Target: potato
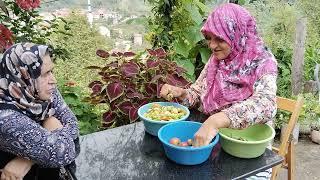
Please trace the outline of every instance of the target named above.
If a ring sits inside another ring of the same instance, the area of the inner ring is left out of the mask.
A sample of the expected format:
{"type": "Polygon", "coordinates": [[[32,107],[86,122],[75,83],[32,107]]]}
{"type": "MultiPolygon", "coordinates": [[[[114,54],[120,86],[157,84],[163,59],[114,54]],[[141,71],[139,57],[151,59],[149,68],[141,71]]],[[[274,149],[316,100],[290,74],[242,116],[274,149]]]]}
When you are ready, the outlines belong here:
{"type": "Polygon", "coordinates": [[[189,146],[187,142],[182,142],[181,141],[180,146],[185,147],[189,146]]]}
{"type": "Polygon", "coordinates": [[[174,137],[170,139],[169,143],[175,145],[179,146],[181,142],[181,140],[179,138],[175,137],[174,137]]]}

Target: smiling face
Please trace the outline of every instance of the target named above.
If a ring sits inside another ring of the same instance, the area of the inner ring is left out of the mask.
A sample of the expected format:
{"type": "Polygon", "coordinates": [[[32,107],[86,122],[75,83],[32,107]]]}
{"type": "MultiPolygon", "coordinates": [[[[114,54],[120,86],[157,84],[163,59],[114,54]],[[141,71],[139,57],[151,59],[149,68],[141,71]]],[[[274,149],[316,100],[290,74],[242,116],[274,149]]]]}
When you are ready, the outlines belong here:
{"type": "Polygon", "coordinates": [[[36,84],[38,92],[38,95],[41,100],[49,100],[56,86],[57,81],[56,80],[53,74],[53,66],[54,66],[49,55],[50,54],[46,54],[43,59],[43,63],[41,69],[41,74],[36,80],[36,84]]]}
{"type": "Polygon", "coordinates": [[[206,41],[207,39],[208,46],[212,51],[214,55],[217,59],[222,60],[227,58],[231,52],[231,48],[229,44],[225,41],[217,36],[216,36],[212,34],[206,34],[205,37],[206,41]]]}

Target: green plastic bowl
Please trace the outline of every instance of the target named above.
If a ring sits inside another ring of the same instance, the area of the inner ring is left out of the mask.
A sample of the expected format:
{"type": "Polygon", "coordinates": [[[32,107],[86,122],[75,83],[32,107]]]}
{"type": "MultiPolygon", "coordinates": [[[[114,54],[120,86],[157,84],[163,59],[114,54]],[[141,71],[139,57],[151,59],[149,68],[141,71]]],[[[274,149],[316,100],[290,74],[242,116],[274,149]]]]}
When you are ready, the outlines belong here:
{"type": "Polygon", "coordinates": [[[242,158],[254,158],[258,157],[263,154],[270,141],[274,138],[275,134],[275,130],[270,126],[266,124],[255,124],[245,129],[239,130],[238,129],[224,128],[219,129],[220,138],[220,142],[223,150],[231,155],[242,158]]]}

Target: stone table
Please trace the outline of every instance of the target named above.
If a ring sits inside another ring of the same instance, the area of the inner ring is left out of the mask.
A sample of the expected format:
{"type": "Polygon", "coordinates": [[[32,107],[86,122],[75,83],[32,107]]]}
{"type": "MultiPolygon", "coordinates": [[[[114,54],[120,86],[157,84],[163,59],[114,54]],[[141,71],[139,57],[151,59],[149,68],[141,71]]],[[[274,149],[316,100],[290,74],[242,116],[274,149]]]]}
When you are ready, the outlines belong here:
{"type": "Polygon", "coordinates": [[[142,122],[132,124],[91,134],[80,137],[81,152],[76,161],[78,166],[77,173],[78,180],[109,180],[117,179],[122,180],[129,179],[150,180],[167,179],[165,180],[194,179],[199,179],[203,180],[210,179],[241,179],[257,173],[279,164],[283,161],[282,157],[267,149],[264,154],[257,158],[249,159],[243,159],[234,157],[224,152],[219,144],[214,148],[211,155],[207,161],[199,165],[187,166],[177,164],[168,159],[165,154],[161,143],[158,138],[144,132],[144,127],[142,122]]]}

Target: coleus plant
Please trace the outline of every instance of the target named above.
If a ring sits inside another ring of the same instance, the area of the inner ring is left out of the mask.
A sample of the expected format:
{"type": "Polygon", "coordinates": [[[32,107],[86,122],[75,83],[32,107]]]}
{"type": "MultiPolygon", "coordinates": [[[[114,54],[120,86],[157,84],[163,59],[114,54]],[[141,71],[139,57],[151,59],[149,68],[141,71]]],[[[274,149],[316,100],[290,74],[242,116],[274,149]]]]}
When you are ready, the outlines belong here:
{"type": "Polygon", "coordinates": [[[165,51],[161,48],[154,50],[150,49],[139,55],[132,52],[107,52],[103,50],[97,50],[96,54],[107,61],[104,67],[93,66],[89,66],[88,69],[96,69],[101,79],[92,82],[88,85],[91,88],[92,92],[89,98],[90,102],[94,104],[98,104],[105,103],[109,106],[108,111],[103,113],[102,118],[102,123],[104,127],[119,126],[137,121],[138,117],[137,110],[143,105],[150,102],[159,101],[165,101],[159,96],[162,85],[166,83],[180,87],[185,88],[189,87],[191,83],[183,76],[186,70],[180,67],[174,62],[169,60],[165,51]]]}

